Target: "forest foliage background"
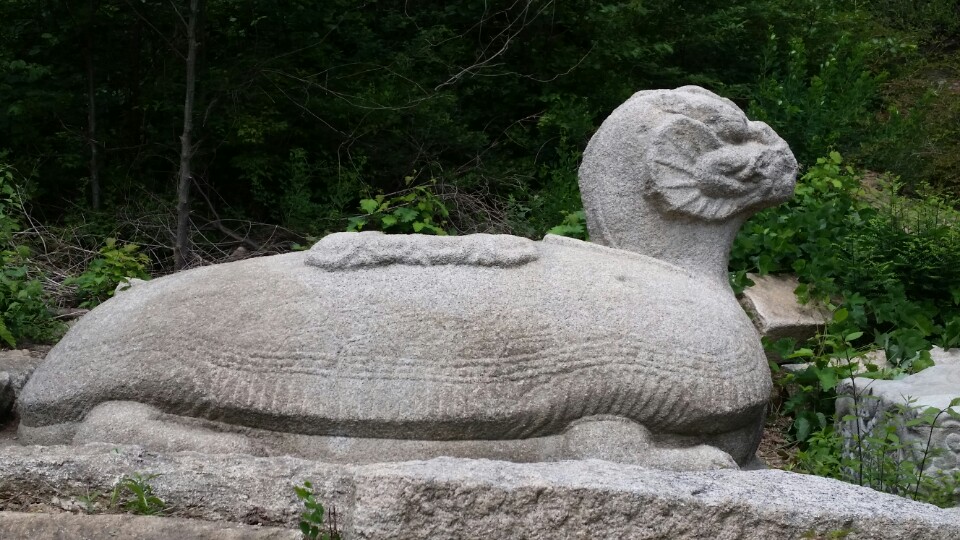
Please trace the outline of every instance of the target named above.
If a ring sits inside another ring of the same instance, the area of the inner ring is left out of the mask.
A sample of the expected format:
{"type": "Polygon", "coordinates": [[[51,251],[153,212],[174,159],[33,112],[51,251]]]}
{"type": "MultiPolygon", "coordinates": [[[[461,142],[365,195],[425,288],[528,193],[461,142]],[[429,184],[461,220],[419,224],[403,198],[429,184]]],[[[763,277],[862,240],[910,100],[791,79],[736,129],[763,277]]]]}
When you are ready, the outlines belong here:
{"type": "Polygon", "coordinates": [[[908,192],[926,183],[955,194],[960,190],[960,14],[957,1],[837,0],[463,0],[459,2],[363,0],[87,0],[72,2],[0,0],[0,165],[3,169],[6,266],[41,276],[46,290],[69,285],[72,296],[56,299],[61,306],[105,295],[99,284],[74,281],[95,261],[112,254],[117,264],[159,275],[174,269],[178,206],[190,235],[183,267],[296,248],[330,231],[367,228],[438,233],[505,232],[538,238],[553,226],[582,227],[576,171],[580,154],[599,122],[636,90],[698,84],[735,100],[753,117],[767,121],[786,138],[804,166],[836,149],[858,167],[898,176],[908,192]],[[186,154],[189,198],[177,197],[186,154]],[[28,252],[41,271],[21,265],[28,252]],[[191,77],[196,95],[185,100],[191,77]],[[141,246],[137,252],[117,248],[127,244],[141,246]],[[193,121],[187,143],[184,119],[193,121]]]}

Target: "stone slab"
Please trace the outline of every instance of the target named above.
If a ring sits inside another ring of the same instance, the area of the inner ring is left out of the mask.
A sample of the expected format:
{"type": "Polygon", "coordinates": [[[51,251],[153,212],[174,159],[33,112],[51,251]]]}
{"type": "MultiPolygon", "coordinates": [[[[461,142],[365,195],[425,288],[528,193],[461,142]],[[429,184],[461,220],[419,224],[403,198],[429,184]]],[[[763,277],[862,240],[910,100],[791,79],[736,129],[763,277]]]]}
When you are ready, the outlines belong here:
{"type": "MultiPolygon", "coordinates": [[[[958,348],[947,351],[939,350],[930,351],[936,365],[898,380],[875,380],[857,377],[843,381],[838,385],[837,418],[853,415],[858,417],[859,426],[853,421],[840,423],[840,429],[849,448],[854,447],[857,433],[868,434],[883,424],[887,413],[909,404],[913,409],[895,416],[897,433],[906,448],[901,452],[902,456],[919,463],[929,440],[931,449],[938,449],[937,454],[927,460],[929,469],[947,472],[955,471],[960,472],[960,421],[943,414],[932,431],[926,425],[907,427],[906,422],[917,417],[919,411],[927,408],[946,409],[952,399],[960,397],[960,362],[956,362],[958,348]]],[[[956,412],[960,412],[960,407],[955,407],[956,412]]]]}
{"type": "Polygon", "coordinates": [[[940,347],[934,346],[930,351],[932,359],[935,365],[946,366],[960,366],[960,348],[954,348],[946,350],[940,347]]]}
{"type": "Polygon", "coordinates": [[[66,513],[54,514],[42,514],[0,511],[0,538],[12,538],[35,539],[48,538],[82,540],[98,540],[106,538],[133,538],[145,540],[203,540],[213,538],[225,540],[296,540],[303,537],[297,530],[255,527],[237,524],[209,522],[187,519],[147,516],[121,515],[78,515],[66,513]]]}
{"type": "Polygon", "coordinates": [[[109,490],[123,474],[159,474],[152,482],[156,494],[178,509],[178,516],[278,526],[294,527],[300,510],[291,487],[307,479],[314,481],[318,501],[338,509],[347,539],[422,538],[521,538],[532,539],[595,538],[725,538],[750,539],[793,538],[842,531],[850,533],[845,538],[908,538],[915,540],[960,538],[960,521],[955,513],[839,481],[776,470],[745,471],[671,472],[595,460],[530,464],[446,458],[424,461],[360,466],[333,465],[292,458],[256,458],[240,455],[207,455],[195,453],[153,454],[134,446],[96,445],[76,447],[0,447],[0,501],[9,500],[11,493],[30,493],[39,499],[66,496],[92,489],[109,490]]]}
{"type": "MultiPolygon", "coordinates": [[[[865,373],[869,371],[866,366],[870,364],[876,366],[879,370],[890,369],[894,367],[887,359],[884,351],[879,349],[866,352],[861,356],[854,359],[857,363],[857,368],[853,371],[854,375],[865,373]]],[[[930,351],[931,358],[935,365],[960,365],[960,348],[946,350],[937,346],[933,346],[930,351]]],[[[813,364],[809,362],[792,364],[782,364],[781,368],[787,371],[795,373],[802,372],[813,364]]],[[[846,364],[845,360],[837,358],[832,358],[829,363],[836,368],[846,364]]]]}
{"type": "MultiPolygon", "coordinates": [[[[800,282],[795,276],[783,275],[764,275],[748,274],[754,285],[745,289],[740,303],[750,315],[762,336],[774,341],[784,338],[794,338],[798,343],[815,336],[818,330],[822,328],[830,318],[829,312],[825,308],[811,303],[804,305],[799,303],[794,292],[800,282]]],[[[783,364],[783,359],[776,357],[771,359],[783,364]]]]}

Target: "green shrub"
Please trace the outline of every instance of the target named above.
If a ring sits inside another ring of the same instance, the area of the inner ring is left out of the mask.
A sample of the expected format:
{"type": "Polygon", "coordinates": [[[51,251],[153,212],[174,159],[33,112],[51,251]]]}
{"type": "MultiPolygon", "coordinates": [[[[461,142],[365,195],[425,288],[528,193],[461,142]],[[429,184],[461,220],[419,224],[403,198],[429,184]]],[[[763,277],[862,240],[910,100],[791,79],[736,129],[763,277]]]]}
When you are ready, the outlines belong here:
{"type": "Polygon", "coordinates": [[[67,285],[75,285],[77,289],[77,295],[81,302],[80,307],[91,308],[106,300],[113,295],[117,287],[132,278],[150,279],[146,269],[150,261],[146,254],[138,253],[139,247],[135,244],[117,245],[116,240],[108,237],[105,244],[99,251],[98,257],[93,260],[85,271],[77,277],[67,280],[67,285]]]}
{"type": "Polygon", "coordinates": [[[877,125],[874,112],[880,105],[880,85],[885,78],[885,73],[876,73],[870,66],[871,59],[876,55],[877,44],[869,41],[861,41],[849,35],[841,36],[823,58],[810,59],[803,39],[795,37],[788,40],[789,53],[785,55],[778,50],[781,39],[771,34],[765,57],[768,63],[765,67],[765,74],[755,87],[748,110],[749,117],[767,122],[788,142],[801,163],[811,163],[817,157],[837,148],[848,150],[850,142],[860,140],[877,125]],[[781,65],[776,64],[782,57],[788,59],[781,65]]]}
{"type": "Polygon", "coordinates": [[[47,305],[42,283],[29,275],[31,270],[27,257],[29,250],[23,246],[18,249],[0,251],[0,329],[0,339],[12,348],[23,340],[39,343],[54,341],[63,333],[64,325],[53,318],[47,305]]]}
{"type": "Polygon", "coordinates": [[[574,212],[568,213],[560,224],[553,227],[547,231],[550,234],[570,237],[580,239],[585,241],[589,239],[587,230],[585,213],[582,209],[574,212]]]}
{"type": "Polygon", "coordinates": [[[346,231],[378,230],[386,233],[405,234],[413,233],[443,235],[447,235],[454,232],[449,226],[449,211],[444,203],[432,189],[437,181],[433,180],[426,185],[412,186],[415,177],[409,176],[405,179],[408,186],[406,190],[389,195],[379,194],[372,198],[361,199],[359,207],[363,214],[350,218],[346,231]]]}
{"type": "Polygon", "coordinates": [[[894,369],[886,372],[874,369],[867,376],[890,377],[916,372],[932,364],[928,350],[934,343],[948,348],[960,343],[960,234],[957,229],[960,219],[951,202],[929,194],[917,200],[901,196],[895,184],[883,186],[883,192],[867,194],[860,185],[858,174],[834,151],[829,158],[822,158],[799,179],[794,200],[758,214],[745,224],[734,244],[731,256],[731,279],[734,289],[749,285],[745,272],[769,273],[795,272],[802,281],[796,292],[802,301],[817,299],[833,310],[833,317],[824,332],[810,343],[799,344],[789,340],[766,344],[781,356],[811,362],[808,368],[778,377],[778,382],[791,393],[782,411],[793,418],[791,434],[806,445],[811,435],[833,424],[836,382],[849,376],[854,362],[861,361],[863,350],[881,348],[894,369]]]}
{"type": "Polygon", "coordinates": [[[26,246],[17,244],[13,235],[21,229],[18,213],[22,210],[20,198],[14,186],[14,171],[0,162],[0,338],[7,346],[14,347],[22,340],[37,342],[53,341],[62,334],[64,325],[55,320],[49,310],[41,281],[35,277],[38,273],[30,261],[30,249],[26,246]]]}
{"type": "Polygon", "coordinates": [[[874,344],[886,350],[888,361],[907,370],[933,343],[948,347],[960,342],[960,215],[952,209],[953,202],[930,195],[912,201],[898,193],[896,184],[887,186],[883,196],[868,202],[854,168],[842,166],[842,157],[834,151],[829,158],[822,158],[799,179],[794,199],[784,205],[759,213],[746,223],[733,245],[730,265],[735,285],[741,285],[746,271],[766,273],[796,272],[802,283],[797,292],[802,301],[816,298],[843,310],[848,316],[834,322],[828,332],[837,336],[863,331],[856,345],[874,344]]]}
{"type": "Polygon", "coordinates": [[[158,474],[143,475],[135,472],[132,476],[125,476],[121,478],[114,490],[111,500],[111,506],[121,505],[128,512],[140,515],[158,515],[164,513],[167,509],[166,503],[155,494],[151,481],[158,477],[158,474]]]}

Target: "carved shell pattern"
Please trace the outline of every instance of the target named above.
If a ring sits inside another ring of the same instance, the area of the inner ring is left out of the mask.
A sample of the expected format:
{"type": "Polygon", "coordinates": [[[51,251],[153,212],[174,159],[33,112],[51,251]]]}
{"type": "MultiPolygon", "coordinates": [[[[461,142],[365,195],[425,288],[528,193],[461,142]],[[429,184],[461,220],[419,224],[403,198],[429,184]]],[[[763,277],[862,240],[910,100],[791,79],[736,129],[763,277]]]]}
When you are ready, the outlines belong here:
{"type": "Polygon", "coordinates": [[[765,206],[791,193],[797,164],[788,146],[770,127],[761,122],[751,122],[732,102],[701,89],[696,89],[703,97],[696,99],[699,106],[667,107],[660,109],[667,114],[667,120],[651,131],[644,161],[643,186],[646,197],[658,204],[664,212],[690,216],[712,221],[722,220],[740,212],[765,206]]]}

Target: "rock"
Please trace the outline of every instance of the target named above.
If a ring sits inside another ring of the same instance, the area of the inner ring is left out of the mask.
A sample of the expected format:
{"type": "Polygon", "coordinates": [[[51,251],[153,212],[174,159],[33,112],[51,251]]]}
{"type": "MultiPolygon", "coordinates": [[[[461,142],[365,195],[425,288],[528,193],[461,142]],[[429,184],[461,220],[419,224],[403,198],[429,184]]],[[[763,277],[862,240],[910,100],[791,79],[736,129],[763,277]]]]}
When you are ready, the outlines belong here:
{"type": "Polygon", "coordinates": [[[935,365],[942,366],[960,366],[960,348],[955,348],[947,350],[937,346],[934,346],[930,351],[932,359],[935,365]]]}
{"type": "MultiPolygon", "coordinates": [[[[893,367],[887,360],[884,350],[874,350],[863,353],[862,355],[850,358],[849,363],[856,364],[852,374],[856,375],[866,373],[870,371],[869,366],[874,366],[879,370],[889,369],[893,367]]],[[[789,372],[798,373],[804,371],[814,363],[809,362],[799,363],[781,364],[780,368],[789,372]]],[[[848,360],[844,358],[830,358],[829,365],[836,367],[847,366],[848,360]]]]}
{"type": "MultiPolygon", "coordinates": [[[[851,359],[851,362],[856,362],[857,366],[853,373],[855,375],[863,374],[869,372],[868,365],[873,365],[879,370],[894,369],[893,365],[887,360],[885,351],[879,349],[866,352],[860,356],[851,359]]],[[[935,365],[953,365],[960,364],[960,348],[947,350],[937,346],[933,346],[930,351],[931,357],[935,365]]],[[[802,372],[813,364],[806,362],[793,364],[782,364],[780,368],[792,372],[802,372]]],[[[830,365],[837,367],[845,365],[847,360],[839,358],[830,358],[830,365]]]]}
{"type": "MultiPolygon", "coordinates": [[[[752,318],[762,336],[773,342],[785,338],[791,338],[800,343],[815,336],[818,331],[823,328],[830,317],[829,311],[822,307],[812,303],[804,305],[799,303],[794,292],[799,283],[795,276],[783,275],[769,275],[761,276],[753,274],[746,274],[755,284],[745,289],[740,302],[752,318]]],[[[784,364],[784,360],[771,351],[767,351],[769,359],[784,364]]]]}
{"type": "Polygon", "coordinates": [[[786,200],[792,193],[797,165],[785,142],[763,123],[749,121],[733,103],[695,86],[676,90],[640,92],[613,113],[590,143],[580,172],[589,227],[603,246],[550,235],[541,242],[505,235],[434,236],[339,233],[325,237],[308,251],[205,267],[137,284],[91,311],[52,350],[23,393],[19,434],[26,443],[140,442],[165,451],[243,452],[261,456],[290,454],[335,462],[365,463],[453,456],[528,462],[599,458],[670,468],[728,467],[750,461],[759,441],[772,382],[756,332],[728,287],[725,262],[737,229],[751,213],[786,200]]]}
{"type": "Polygon", "coordinates": [[[291,487],[312,479],[317,500],[340,514],[341,531],[349,539],[478,538],[525,538],[531,540],[565,538],[717,538],[758,539],[816,537],[845,532],[848,539],[907,538],[919,540],[960,537],[960,523],[953,512],[834,480],[776,470],[740,471],[671,472],[595,460],[528,464],[447,458],[418,462],[365,465],[333,465],[291,458],[255,458],[243,455],[155,454],[133,447],[101,444],[75,447],[0,447],[0,501],[9,500],[10,494],[34,493],[37,498],[63,497],[93,489],[109,492],[118,478],[138,472],[147,475],[158,474],[152,482],[155,492],[183,517],[295,528],[301,508],[291,487]]]}
{"type": "Polygon", "coordinates": [[[211,538],[230,540],[278,540],[282,539],[297,540],[303,538],[299,531],[287,529],[252,527],[244,525],[207,522],[195,520],[147,516],[109,515],[41,514],[12,512],[0,512],[0,538],[66,538],[78,540],[96,540],[113,537],[152,540],[166,540],[174,538],[181,540],[203,540],[211,538]]]}
{"type": "MultiPolygon", "coordinates": [[[[896,380],[875,380],[863,378],[846,379],[838,386],[837,419],[849,415],[857,417],[856,421],[839,422],[838,426],[844,438],[846,452],[855,452],[859,449],[858,440],[866,441],[875,431],[892,422],[903,447],[895,452],[898,460],[910,460],[919,465],[924,460],[927,472],[960,473],[960,422],[946,414],[940,415],[932,434],[928,423],[910,427],[909,422],[926,408],[941,410],[947,409],[952,399],[960,397],[960,363],[954,362],[958,350],[944,351],[931,351],[939,363],[918,373],[896,380]],[[928,441],[932,452],[926,452],[928,441]]],[[[960,407],[954,407],[955,412],[960,412],[960,407]]]]}
{"type": "Polygon", "coordinates": [[[29,350],[0,350],[0,421],[8,416],[13,409],[18,397],[37,365],[41,362],[42,358],[32,356],[29,350]]]}

